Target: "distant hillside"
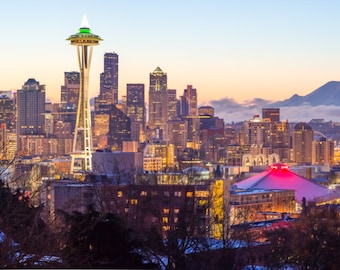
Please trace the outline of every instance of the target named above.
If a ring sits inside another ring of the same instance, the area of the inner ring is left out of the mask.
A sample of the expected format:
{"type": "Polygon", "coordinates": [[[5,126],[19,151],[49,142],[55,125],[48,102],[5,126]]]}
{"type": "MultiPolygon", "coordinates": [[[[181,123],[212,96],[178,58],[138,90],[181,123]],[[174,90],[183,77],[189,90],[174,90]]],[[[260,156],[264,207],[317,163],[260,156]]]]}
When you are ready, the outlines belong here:
{"type": "Polygon", "coordinates": [[[340,106],[340,81],[330,81],[315,90],[309,94],[304,96],[300,96],[296,94],[289,98],[285,100],[272,103],[266,105],[266,107],[282,107],[293,106],[308,105],[312,106],[329,105],[340,106]]]}

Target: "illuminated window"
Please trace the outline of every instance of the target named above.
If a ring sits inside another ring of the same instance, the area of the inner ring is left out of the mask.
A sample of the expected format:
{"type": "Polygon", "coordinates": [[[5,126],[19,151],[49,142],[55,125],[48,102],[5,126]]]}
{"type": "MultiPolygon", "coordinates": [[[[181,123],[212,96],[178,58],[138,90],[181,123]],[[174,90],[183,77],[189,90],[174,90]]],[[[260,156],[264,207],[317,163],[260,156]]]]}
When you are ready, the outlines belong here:
{"type": "Polygon", "coordinates": [[[177,214],[179,213],[179,209],[175,208],[177,209],[174,209],[174,213],[177,214]]]}
{"type": "Polygon", "coordinates": [[[170,210],[169,208],[164,208],[163,211],[164,214],[169,214],[170,210]]]}
{"type": "Polygon", "coordinates": [[[181,197],[181,192],[179,191],[175,191],[174,194],[175,197],[181,197]]]}
{"type": "Polygon", "coordinates": [[[120,198],[124,195],[123,194],[122,191],[118,191],[117,193],[117,197],[120,198]]]}
{"type": "Polygon", "coordinates": [[[138,204],[138,200],[136,199],[131,199],[130,203],[132,204],[130,205],[137,205],[138,204]]]}
{"type": "Polygon", "coordinates": [[[178,217],[175,217],[174,219],[174,223],[178,223],[178,217]]]}
{"type": "Polygon", "coordinates": [[[167,224],[169,220],[168,217],[163,217],[162,221],[163,219],[163,223],[167,224]]]}
{"type": "Polygon", "coordinates": [[[147,192],[145,191],[141,191],[140,194],[140,196],[147,196],[147,192]]]}
{"type": "Polygon", "coordinates": [[[170,230],[170,226],[163,226],[163,230],[166,231],[170,230]]]}
{"type": "Polygon", "coordinates": [[[207,191],[195,191],[195,196],[198,197],[208,197],[209,196],[209,192],[207,191]]]}
{"type": "Polygon", "coordinates": [[[186,197],[193,197],[193,192],[187,192],[186,195],[186,197]]]}

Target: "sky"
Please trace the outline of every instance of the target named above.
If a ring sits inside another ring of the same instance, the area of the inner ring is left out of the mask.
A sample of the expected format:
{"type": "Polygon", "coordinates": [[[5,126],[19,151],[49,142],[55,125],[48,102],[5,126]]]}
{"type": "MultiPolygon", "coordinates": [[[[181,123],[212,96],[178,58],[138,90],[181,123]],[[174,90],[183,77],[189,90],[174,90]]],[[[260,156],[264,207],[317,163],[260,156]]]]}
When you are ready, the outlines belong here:
{"type": "Polygon", "coordinates": [[[1,35],[0,66],[1,70],[0,90],[19,90],[28,78],[34,78],[42,84],[46,84],[46,96],[53,102],[60,102],[60,88],[64,83],[64,71],[79,71],[75,46],[70,46],[66,38],[78,31],[85,14],[91,31],[104,39],[100,45],[94,48],[90,73],[90,96],[96,96],[99,92],[99,75],[103,70],[103,57],[105,52],[116,52],[119,56],[119,97],[126,95],[126,83],[145,83],[146,95],[149,85],[149,74],[158,66],[168,75],[168,89],[176,89],[179,97],[189,83],[198,90],[198,104],[205,105],[212,104],[225,99],[246,104],[255,98],[275,101],[287,99],[294,94],[306,95],[327,82],[340,80],[340,1],[287,0],[281,1],[244,0],[240,1],[218,0],[203,1],[191,0],[154,1],[128,0],[13,0],[0,2],[0,19],[1,35]]]}

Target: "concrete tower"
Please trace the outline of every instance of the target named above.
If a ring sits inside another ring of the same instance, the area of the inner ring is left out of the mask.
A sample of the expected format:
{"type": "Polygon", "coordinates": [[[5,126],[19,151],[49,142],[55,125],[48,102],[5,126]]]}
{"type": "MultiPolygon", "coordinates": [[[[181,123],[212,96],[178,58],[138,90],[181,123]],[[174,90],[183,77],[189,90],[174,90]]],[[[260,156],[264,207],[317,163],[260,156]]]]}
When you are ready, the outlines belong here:
{"type": "Polygon", "coordinates": [[[100,37],[90,32],[86,17],[84,16],[79,32],[66,39],[70,41],[70,44],[77,47],[77,53],[80,72],[80,82],[79,101],[77,110],[77,114],[73,145],[71,169],[71,173],[77,176],[81,175],[81,172],[88,171],[92,171],[92,142],[91,117],[89,97],[89,74],[92,55],[93,46],[99,45],[99,41],[103,41],[100,37]]]}

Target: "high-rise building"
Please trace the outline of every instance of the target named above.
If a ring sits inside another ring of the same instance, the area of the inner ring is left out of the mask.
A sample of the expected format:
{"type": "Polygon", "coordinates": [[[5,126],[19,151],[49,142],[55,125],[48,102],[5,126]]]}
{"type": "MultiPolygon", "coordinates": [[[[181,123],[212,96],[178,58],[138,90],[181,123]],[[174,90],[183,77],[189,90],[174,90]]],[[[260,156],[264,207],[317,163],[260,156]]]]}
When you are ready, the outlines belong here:
{"type": "Polygon", "coordinates": [[[61,97],[60,102],[62,107],[70,108],[75,110],[75,112],[78,105],[79,98],[80,84],[80,73],[75,71],[71,72],[64,72],[64,84],[61,88],[61,97]]]}
{"type": "Polygon", "coordinates": [[[1,91],[0,94],[0,124],[4,123],[5,125],[6,130],[13,132],[15,131],[16,125],[15,102],[11,91],[1,91]]]}
{"type": "Polygon", "coordinates": [[[61,88],[61,92],[60,105],[58,119],[59,120],[70,123],[73,131],[75,128],[76,120],[76,116],[79,99],[80,83],[80,73],[75,71],[71,72],[64,72],[64,84],[61,88]]]}
{"type": "Polygon", "coordinates": [[[198,115],[201,116],[209,116],[213,117],[214,115],[214,108],[210,106],[202,106],[198,108],[198,115]]]}
{"type": "Polygon", "coordinates": [[[262,119],[270,119],[271,122],[280,122],[280,108],[262,108],[262,119]]]}
{"type": "Polygon", "coordinates": [[[295,125],[292,137],[292,157],[294,163],[295,161],[298,165],[311,164],[312,162],[312,145],[314,134],[312,127],[308,124],[303,122],[300,122],[295,125]]]}
{"type": "Polygon", "coordinates": [[[20,152],[24,151],[23,146],[21,142],[21,137],[24,135],[41,135],[44,133],[45,115],[45,85],[41,85],[33,78],[29,78],[24,84],[21,89],[17,91],[17,130],[16,130],[18,138],[18,151],[20,152]]]}
{"type": "Polygon", "coordinates": [[[144,129],[145,123],[145,103],[144,94],[145,96],[144,84],[127,84],[126,105],[127,116],[134,122],[138,122],[142,123],[144,129]]]}
{"type": "Polygon", "coordinates": [[[100,94],[101,100],[103,100],[111,104],[117,104],[118,102],[118,65],[119,59],[118,54],[117,54],[113,52],[111,53],[105,53],[104,56],[104,70],[100,75],[100,94]]]}
{"type": "Polygon", "coordinates": [[[120,151],[122,150],[123,142],[126,141],[131,141],[131,121],[129,117],[116,107],[116,105],[112,104],[109,113],[109,126],[108,139],[108,143],[113,151],[120,151]]]}
{"type": "Polygon", "coordinates": [[[84,16],[79,32],[66,39],[70,41],[70,44],[76,46],[78,57],[78,62],[80,70],[80,82],[79,101],[77,111],[76,125],[74,135],[73,150],[71,155],[72,159],[71,164],[71,173],[77,176],[81,176],[81,171],[92,171],[92,137],[91,116],[91,112],[89,98],[89,74],[91,62],[93,46],[99,45],[99,43],[102,39],[97,35],[91,33],[86,17],[84,16]]]}
{"type": "Polygon", "coordinates": [[[197,90],[191,85],[187,85],[187,89],[184,89],[183,96],[180,97],[180,116],[188,122],[188,133],[187,131],[188,137],[188,141],[192,142],[193,146],[194,144],[195,149],[198,149],[199,145],[199,141],[200,123],[198,116],[197,97],[197,90]]]}
{"type": "Polygon", "coordinates": [[[321,137],[317,140],[312,142],[312,164],[325,165],[333,166],[334,164],[334,151],[335,145],[334,141],[331,140],[324,137],[321,137]]]}
{"type": "Polygon", "coordinates": [[[279,155],[281,161],[284,162],[290,162],[291,160],[290,154],[291,148],[291,143],[290,126],[287,120],[285,121],[279,122],[275,122],[271,123],[271,136],[270,143],[272,151],[272,153],[275,153],[279,155]]]}
{"type": "Polygon", "coordinates": [[[162,71],[160,67],[158,67],[150,74],[149,97],[149,118],[148,124],[150,130],[157,130],[155,129],[163,130],[167,121],[168,117],[167,112],[167,74],[162,71]]]}
{"type": "Polygon", "coordinates": [[[176,89],[168,89],[167,93],[167,97],[168,115],[168,119],[166,120],[170,121],[173,120],[177,120],[178,118],[177,106],[176,89]]]}
{"type": "Polygon", "coordinates": [[[127,84],[126,103],[126,115],[130,118],[131,122],[131,134],[132,140],[142,142],[140,141],[144,141],[144,134],[146,117],[145,108],[145,97],[144,99],[145,91],[144,84],[127,84]]]}
{"type": "Polygon", "coordinates": [[[241,145],[252,145],[258,147],[270,147],[270,143],[271,123],[269,119],[261,119],[259,115],[254,115],[253,118],[248,121],[244,122],[241,132],[241,145]]]}

